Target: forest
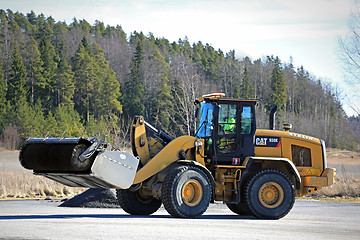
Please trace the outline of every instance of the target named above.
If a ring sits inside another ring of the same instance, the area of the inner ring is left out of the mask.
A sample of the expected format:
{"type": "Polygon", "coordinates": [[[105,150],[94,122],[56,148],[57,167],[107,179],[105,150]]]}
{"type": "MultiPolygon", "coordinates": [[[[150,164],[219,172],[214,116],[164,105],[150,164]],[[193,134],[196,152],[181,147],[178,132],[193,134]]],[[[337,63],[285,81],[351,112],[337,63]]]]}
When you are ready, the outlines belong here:
{"type": "Polygon", "coordinates": [[[277,129],[282,129],[282,123],[291,123],[294,131],[324,139],[329,147],[357,150],[358,141],[348,124],[347,117],[341,105],[338,92],[328,83],[313,76],[301,66],[294,66],[290,58],[288,63],[276,56],[270,56],[253,60],[248,57],[238,58],[234,50],[226,52],[214,49],[209,43],[190,43],[186,37],[175,42],[171,42],[164,37],[158,38],[152,33],[132,32],[128,37],[121,26],[105,26],[103,22],[97,21],[92,25],[85,20],[75,20],[69,24],[32,12],[24,14],[0,9],[0,144],[7,149],[18,149],[22,142],[29,137],[43,137],[47,134],[56,137],[96,136],[104,138],[118,148],[126,147],[129,140],[129,126],[134,115],[142,115],[149,123],[174,137],[186,134],[194,134],[195,124],[194,112],[195,110],[194,99],[210,92],[223,92],[229,98],[261,99],[257,107],[257,128],[267,128],[269,110],[276,104],[279,109],[276,122],[277,129]]]}

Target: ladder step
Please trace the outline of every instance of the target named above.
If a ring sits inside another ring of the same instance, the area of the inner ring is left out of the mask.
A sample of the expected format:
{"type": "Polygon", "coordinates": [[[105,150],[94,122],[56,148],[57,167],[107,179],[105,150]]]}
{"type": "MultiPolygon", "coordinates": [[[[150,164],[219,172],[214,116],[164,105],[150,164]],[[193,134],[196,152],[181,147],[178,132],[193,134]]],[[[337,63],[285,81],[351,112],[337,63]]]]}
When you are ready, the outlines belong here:
{"type": "MultiPolygon", "coordinates": [[[[223,200],[224,198],[223,202],[225,203],[232,204],[237,204],[240,200],[240,193],[238,193],[236,189],[224,189],[223,192],[223,200]],[[225,196],[226,195],[225,193],[227,192],[232,192],[235,194],[230,198],[233,198],[229,201],[224,200],[226,199],[225,196]]],[[[224,177],[228,179],[230,178],[224,177]]],[[[236,178],[231,178],[234,179],[236,178]]]]}

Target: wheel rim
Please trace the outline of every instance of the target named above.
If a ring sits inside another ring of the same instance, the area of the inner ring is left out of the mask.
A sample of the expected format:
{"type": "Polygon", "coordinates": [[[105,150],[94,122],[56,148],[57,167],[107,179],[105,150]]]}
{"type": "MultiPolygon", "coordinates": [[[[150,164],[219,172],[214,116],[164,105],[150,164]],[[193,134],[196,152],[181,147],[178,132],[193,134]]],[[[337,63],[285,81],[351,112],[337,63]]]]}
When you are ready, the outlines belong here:
{"type": "Polygon", "coordinates": [[[136,191],[136,197],[140,203],[141,202],[143,204],[149,204],[153,199],[152,197],[148,197],[144,196],[138,191],[136,191]]]}
{"type": "Polygon", "coordinates": [[[258,195],[260,203],[267,208],[274,208],[278,206],[283,202],[284,196],[284,192],[281,186],[278,184],[274,182],[267,182],[260,187],[258,195]]]}
{"type": "Polygon", "coordinates": [[[189,206],[194,206],[198,204],[201,200],[203,195],[202,187],[200,183],[196,180],[192,179],[190,179],[183,185],[182,190],[182,198],[184,203],[189,206]]]}

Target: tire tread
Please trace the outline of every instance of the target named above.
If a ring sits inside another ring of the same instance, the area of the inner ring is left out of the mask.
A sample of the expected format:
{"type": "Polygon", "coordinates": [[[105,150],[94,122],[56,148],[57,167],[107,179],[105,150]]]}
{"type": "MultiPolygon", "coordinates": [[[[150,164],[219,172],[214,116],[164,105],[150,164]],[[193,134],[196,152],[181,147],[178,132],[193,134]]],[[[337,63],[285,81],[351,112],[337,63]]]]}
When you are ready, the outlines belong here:
{"type": "Polygon", "coordinates": [[[251,213],[256,217],[260,219],[279,219],[287,215],[292,208],[294,204],[295,200],[295,191],[292,182],[288,176],[282,172],[278,170],[274,169],[265,169],[252,176],[247,182],[245,186],[245,191],[246,191],[245,195],[245,199],[247,203],[247,205],[251,213]],[[286,211],[279,215],[275,216],[268,216],[261,213],[256,209],[254,207],[250,202],[249,189],[250,191],[251,186],[257,178],[270,173],[275,174],[273,173],[280,175],[285,178],[292,187],[292,193],[290,205],[286,211]]]}
{"type": "Polygon", "coordinates": [[[124,211],[132,215],[149,215],[155,212],[159,209],[161,205],[161,201],[154,198],[153,198],[151,202],[147,204],[142,204],[141,202],[134,200],[132,195],[137,193],[131,191],[127,189],[117,189],[116,194],[119,204],[124,211]]]}
{"type": "MultiPolygon", "coordinates": [[[[209,184],[211,187],[210,181],[208,177],[205,173],[204,171],[197,167],[193,166],[178,166],[169,172],[167,176],[166,176],[162,186],[162,190],[161,199],[165,208],[168,213],[174,217],[181,218],[195,218],[200,216],[203,212],[200,213],[196,215],[188,215],[183,213],[176,207],[177,205],[174,198],[173,199],[172,194],[175,190],[174,189],[174,183],[184,172],[189,170],[193,170],[200,173],[205,179],[209,184]]],[[[207,204],[206,208],[207,208],[210,202],[212,191],[210,191],[210,198],[208,203],[207,204]]]]}

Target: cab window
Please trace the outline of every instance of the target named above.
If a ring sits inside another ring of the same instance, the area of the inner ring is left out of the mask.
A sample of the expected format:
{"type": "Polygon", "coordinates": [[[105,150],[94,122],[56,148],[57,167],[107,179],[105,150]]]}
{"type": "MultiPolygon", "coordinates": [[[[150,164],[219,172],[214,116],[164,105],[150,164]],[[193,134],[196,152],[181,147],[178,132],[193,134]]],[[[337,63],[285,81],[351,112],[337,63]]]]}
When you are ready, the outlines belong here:
{"type": "Polygon", "coordinates": [[[236,110],[237,106],[234,104],[219,104],[219,120],[218,122],[219,126],[218,130],[220,135],[223,134],[230,134],[235,133],[236,123],[236,110]]]}
{"type": "Polygon", "coordinates": [[[253,119],[252,107],[250,106],[245,106],[242,108],[241,119],[241,129],[240,134],[250,134],[252,133],[253,119]]]}
{"type": "Polygon", "coordinates": [[[212,104],[208,103],[201,103],[198,109],[198,114],[199,114],[198,118],[197,125],[196,137],[201,138],[210,137],[211,135],[212,126],[213,122],[213,111],[214,107],[212,104]]]}

